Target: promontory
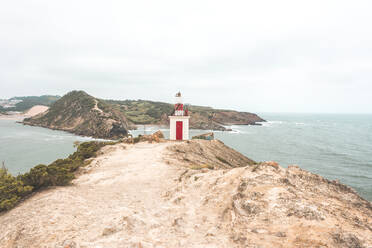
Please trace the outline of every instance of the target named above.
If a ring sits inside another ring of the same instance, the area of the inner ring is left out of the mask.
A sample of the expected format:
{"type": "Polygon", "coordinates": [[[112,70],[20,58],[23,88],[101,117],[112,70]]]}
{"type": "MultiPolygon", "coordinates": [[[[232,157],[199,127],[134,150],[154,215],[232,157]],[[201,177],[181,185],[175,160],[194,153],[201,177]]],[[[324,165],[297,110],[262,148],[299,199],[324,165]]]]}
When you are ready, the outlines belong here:
{"type": "Polygon", "coordinates": [[[332,181],[306,171],[297,166],[282,167],[274,162],[256,162],[246,157],[217,140],[196,140],[176,142],[150,137],[141,137],[141,141],[135,144],[122,142],[105,146],[98,151],[97,157],[85,162],[86,167],[81,167],[76,173],[75,178],[69,186],[53,187],[35,193],[12,209],[0,215],[0,247],[64,247],[139,247],[275,247],[372,247],[372,206],[370,202],[362,198],[352,189],[336,181],[332,181]]]}

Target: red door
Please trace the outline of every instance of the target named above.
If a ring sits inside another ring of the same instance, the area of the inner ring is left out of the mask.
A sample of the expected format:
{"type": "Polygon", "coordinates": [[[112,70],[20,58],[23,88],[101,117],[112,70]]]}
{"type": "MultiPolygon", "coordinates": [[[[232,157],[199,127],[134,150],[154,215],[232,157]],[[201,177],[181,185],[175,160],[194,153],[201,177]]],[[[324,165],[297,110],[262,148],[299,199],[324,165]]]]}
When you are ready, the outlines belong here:
{"type": "Polygon", "coordinates": [[[181,121],[176,121],[176,140],[182,140],[183,138],[183,122],[181,121]]]}

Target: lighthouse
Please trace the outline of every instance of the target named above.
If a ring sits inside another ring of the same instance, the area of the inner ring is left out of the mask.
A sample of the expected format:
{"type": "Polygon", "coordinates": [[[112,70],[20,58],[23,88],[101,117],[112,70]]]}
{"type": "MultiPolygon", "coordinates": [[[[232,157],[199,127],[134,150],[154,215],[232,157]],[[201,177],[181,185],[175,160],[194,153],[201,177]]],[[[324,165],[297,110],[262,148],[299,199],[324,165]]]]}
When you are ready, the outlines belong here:
{"type": "Polygon", "coordinates": [[[190,116],[188,115],[188,111],[184,106],[182,101],[182,97],[180,92],[178,92],[175,96],[175,105],[173,115],[169,116],[170,122],[170,140],[188,140],[189,138],[189,120],[190,116]]]}

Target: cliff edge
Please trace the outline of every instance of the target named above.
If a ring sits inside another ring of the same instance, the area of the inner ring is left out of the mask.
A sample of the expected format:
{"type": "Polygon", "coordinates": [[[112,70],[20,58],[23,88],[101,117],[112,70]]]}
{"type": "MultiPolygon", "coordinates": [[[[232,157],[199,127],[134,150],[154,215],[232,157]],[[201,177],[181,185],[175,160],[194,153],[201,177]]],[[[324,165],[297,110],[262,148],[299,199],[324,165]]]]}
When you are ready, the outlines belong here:
{"type": "Polygon", "coordinates": [[[89,165],[80,169],[77,177],[70,186],[50,188],[34,195],[6,213],[0,215],[0,247],[218,247],[372,247],[372,204],[361,197],[352,189],[335,181],[330,181],[295,166],[283,168],[274,162],[257,163],[218,141],[193,140],[185,142],[171,142],[126,144],[122,143],[103,147],[99,156],[91,161],[89,165]]]}

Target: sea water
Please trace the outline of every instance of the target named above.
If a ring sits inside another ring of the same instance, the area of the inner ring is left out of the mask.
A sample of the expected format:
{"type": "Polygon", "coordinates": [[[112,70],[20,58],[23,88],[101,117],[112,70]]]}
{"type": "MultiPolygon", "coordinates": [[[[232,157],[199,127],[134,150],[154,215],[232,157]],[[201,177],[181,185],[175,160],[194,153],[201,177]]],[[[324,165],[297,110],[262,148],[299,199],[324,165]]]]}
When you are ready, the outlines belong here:
{"type": "Polygon", "coordinates": [[[48,164],[59,158],[65,158],[76,150],[73,145],[75,141],[84,141],[93,140],[90,138],[77,136],[61,131],[57,131],[39,127],[27,126],[17,123],[13,120],[0,120],[0,166],[3,161],[8,170],[13,174],[23,173],[38,164],[48,164]]]}
{"type": "MultiPolygon", "coordinates": [[[[276,161],[285,167],[295,164],[302,168],[331,180],[337,179],[341,182],[352,187],[368,200],[372,201],[372,115],[310,114],[260,114],[261,117],[267,120],[262,126],[228,126],[234,131],[230,132],[215,132],[215,137],[255,161],[276,161]]],[[[144,128],[140,126],[140,129],[132,133],[136,135],[156,131],[156,127],[148,127],[144,128]]],[[[190,136],[208,132],[204,130],[190,130],[190,136]]],[[[163,129],[164,134],[168,137],[168,129],[163,129]]]]}
{"type": "MultiPolygon", "coordinates": [[[[215,137],[252,159],[256,161],[276,161],[285,167],[289,165],[296,164],[302,168],[321,175],[330,180],[338,179],[339,181],[352,187],[368,200],[372,201],[372,115],[347,115],[325,114],[259,114],[268,121],[259,126],[229,126],[234,130],[230,132],[215,132],[215,137]]],[[[47,164],[58,158],[63,158],[74,152],[73,141],[91,140],[87,138],[81,137],[64,132],[37,127],[24,126],[8,120],[0,120],[0,161],[5,161],[6,165],[12,173],[22,173],[34,166],[41,163],[47,164]]],[[[134,136],[141,134],[149,134],[160,129],[153,126],[139,126],[139,130],[131,131],[134,136]]],[[[207,132],[206,130],[191,130],[189,135],[195,135],[207,132]]],[[[170,130],[160,128],[167,138],[170,130]]]]}

